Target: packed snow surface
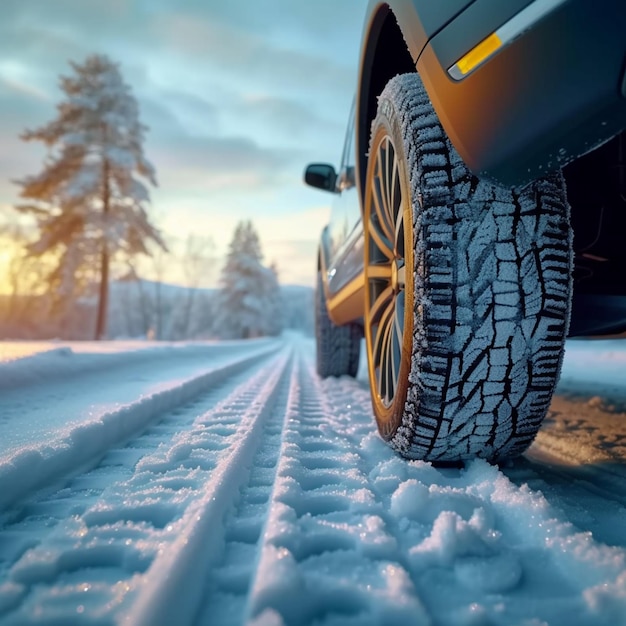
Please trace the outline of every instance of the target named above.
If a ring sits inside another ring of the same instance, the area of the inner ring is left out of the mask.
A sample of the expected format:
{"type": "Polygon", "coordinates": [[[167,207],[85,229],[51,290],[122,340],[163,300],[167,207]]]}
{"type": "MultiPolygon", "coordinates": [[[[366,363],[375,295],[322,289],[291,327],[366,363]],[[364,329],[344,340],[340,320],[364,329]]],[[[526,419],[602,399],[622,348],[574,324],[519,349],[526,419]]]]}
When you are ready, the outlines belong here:
{"type": "Polygon", "coordinates": [[[374,425],[363,366],[357,379],[319,379],[314,372],[314,343],[296,335],[279,339],[205,344],[73,344],[1,345],[0,375],[0,625],[66,625],[366,625],[626,625],[626,414],[626,342],[569,342],[559,391],[536,443],[523,458],[499,467],[477,460],[460,467],[437,468],[428,463],[402,460],[380,440],[374,425]]]}

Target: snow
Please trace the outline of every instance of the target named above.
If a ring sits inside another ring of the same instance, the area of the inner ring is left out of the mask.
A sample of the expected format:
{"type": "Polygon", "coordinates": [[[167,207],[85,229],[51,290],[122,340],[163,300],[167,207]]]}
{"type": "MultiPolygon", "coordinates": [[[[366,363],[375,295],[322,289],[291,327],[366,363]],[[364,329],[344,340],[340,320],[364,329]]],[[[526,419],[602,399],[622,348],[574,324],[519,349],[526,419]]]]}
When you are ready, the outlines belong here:
{"type": "MultiPolygon", "coordinates": [[[[0,496],[0,505],[9,502],[27,485],[31,489],[52,474],[64,474],[137,429],[157,411],[165,410],[196,394],[198,386],[203,386],[212,378],[222,376],[226,366],[241,366],[241,359],[232,357],[238,352],[231,345],[224,355],[224,346],[214,346],[212,367],[206,366],[206,350],[199,346],[187,346],[186,348],[168,347],[126,353],[120,352],[106,355],[90,354],[75,355],[68,347],[55,349],[23,360],[0,364],[0,374],[4,366],[3,386],[7,384],[1,401],[0,430],[0,481],[7,483],[0,496]],[[81,384],[81,373],[104,369],[115,371],[115,385],[108,387],[106,372],[99,375],[95,384],[90,390],[90,404],[75,403],[76,387],[81,384]],[[156,357],[167,357],[169,380],[164,382],[139,371],[145,370],[145,364],[156,357]],[[26,426],[20,419],[24,411],[24,393],[22,387],[31,371],[39,382],[37,390],[30,393],[28,399],[29,422],[26,426]],[[63,411],[50,410],[59,404],[63,411]],[[58,376],[72,377],[69,381],[58,376]]],[[[261,350],[267,344],[260,341],[261,350]]]]}
{"type": "Polygon", "coordinates": [[[613,625],[626,623],[626,537],[622,532],[626,501],[623,463],[626,422],[619,413],[626,397],[623,379],[626,341],[568,342],[561,386],[536,444],[523,459],[498,467],[477,459],[460,467],[437,468],[427,462],[402,460],[380,439],[373,424],[364,367],[357,378],[319,380],[314,374],[314,342],[294,334],[275,339],[209,343],[153,344],[149,342],[2,344],[0,380],[0,624],[134,624],[375,625],[381,624],[506,625],[613,625]]]}

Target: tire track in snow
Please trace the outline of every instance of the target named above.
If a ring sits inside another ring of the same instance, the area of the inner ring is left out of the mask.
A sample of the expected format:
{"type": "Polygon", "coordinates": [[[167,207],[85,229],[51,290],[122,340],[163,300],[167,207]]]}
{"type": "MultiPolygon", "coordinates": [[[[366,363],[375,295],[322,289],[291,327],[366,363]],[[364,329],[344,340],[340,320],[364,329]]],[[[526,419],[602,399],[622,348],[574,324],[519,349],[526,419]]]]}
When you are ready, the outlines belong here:
{"type": "Polygon", "coordinates": [[[278,348],[261,350],[252,355],[238,356],[226,363],[170,385],[161,391],[137,399],[105,413],[94,419],[89,419],[69,427],[56,440],[39,447],[25,447],[0,459],[0,482],[4,485],[0,494],[0,510],[12,505],[34,491],[41,489],[61,478],[97,462],[106,451],[140,432],[163,413],[189,401],[203,393],[210,387],[221,383],[242,368],[247,368],[265,359],[278,348]]]}
{"type": "MultiPolygon", "coordinates": [[[[433,468],[430,464],[417,461],[408,463],[390,456],[377,436],[362,428],[363,466],[381,507],[381,517],[386,530],[397,544],[397,551],[389,553],[407,573],[428,618],[408,617],[408,623],[462,624],[473,625],[477,623],[514,624],[543,620],[548,623],[614,624],[619,600],[612,607],[608,598],[623,593],[626,558],[625,551],[604,546],[587,534],[577,532],[565,515],[537,490],[515,485],[496,467],[479,460],[469,463],[462,469],[433,468]],[[549,579],[550,594],[544,592],[549,579]]],[[[365,413],[369,397],[365,390],[356,392],[347,381],[326,381],[328,402],[337,408],[351,403],[357,414],[365,413]]]]}
{"type": "MultiPolygon", "coordinates": [[[[38,624],[42,615],[53,622],[59,599],[75,598],[76,605],[90,613],[87,623],[92,624],[94,616],[108,624],[130,609],[131,597],[141,588],[140,598],[151,593],[158,581],[164,558],[169,559],[193,531],[194,516],[200,513],[198,502],[206,502],[208,486],[230,492],[229,476],[225,468],[239,458],[241,468],[247,466],[241,452],[249,448],[240,440],[251,440],[248,429],[265,416],[277,379],[290,356],[284,351],[268,361],[267,354],[253,370],[254,375],[240,363],[228,380],[188,406],[178,408],[169,416],[123,448],[111,450],[98,468],[71,480],[66,489],[23,508],[21,517],[0,533],[0,552],[8,561],[4,568],[8,582],[0,587],[0,621],[9,624],[38,624]],[[52,499],[58,501],[58,520],[38,516],[39,509],[49,511],[52,499]],[[170,545],[165,558],[162,550],[154,551],[155,535],[163,546],[170,545]],[[37,542],[43,531],[45,540],[37,542]]],[[[235,494],[224,493],[225,502],[235,494]]],[[[81,624],[81,612],[74,619],[81,624]]],[[[213,503],[211,511],[219,513],[213,503]]],[[[56,618],[63,620],[62,611],[56,618]]]]}
{"type": "MultiPolygon", "coordinates": [[[[190,624],[201,600],[201,595],[210,569],[218,558],[223,540],[223,518],[238,500],[239,488],[245,485],[250,471],[250,460],[263,442],[264,426],[273,414],[284,415],[284,390],[289,381],[284,375],[292,359],[283,357],[279,363],[267,368],[246,386],[237,406],[230,402],[225,411],[236,415],[236,430],[233,434],[233,443],[220,457],[203,488],[201,496],[191,504],[177,523],[178,530],[176,539],[153,562],[141,581],[141,589],[123,621],[134,626],[177,623],[190,624]]],[[[153,471],[159,471],[161,465],[145,465],[153,471]]]]}
{"type": "MultiPolygon", "coordinates": [[[[235,374],[195,405],[181,408],[123,448],[111,449],[98,469],[72,479],[63,493],[29,503],[25,527],[45,526],[53,502],[58,500],[58,520],[40,543],[27,550],[24,544],[0,583],[0,621],[3,625],[56,624],[195,624],[303,624],[371,626],[390,623],[452,625],[547,623],[613,626],[626,611],[626,550],[602,545],[588,533],[577,533],[571,511],[557,506],[537,489],[536,461],[513,466],[521,484],[515,484],[498,468],[478,460],[461,469],[437,469],[427,463],[401,460],[379,439],[372,419],[369,394],[362,382],[345,379],[320,381],[315,375],[310,341],[296,341],[279,356],[258,362],[249,381],[244,371],[235,374]]],[[[9,534],[0,534],[0,552],[16,543],[9,534]]],[[[541,479],[552,484],[557,478],[548,468],[541,479]]]]}
{"type": "Polygon", "coordinates": [[[97,501],[107,487],[132,476],[134,467],[140,459],[153,453],[159,446],[167,444],[174,436],[192,425],[197,416],[209,410],[231,393],[233,388],[243,383],[255,372],[266,367],[265,359],[248,363],[239,362],[237,370],[220,384],[216,384],[196,398],[168,412],[157,413],[148,428],[136,437],[118,447],[110,448],[95,467],[66,480],[55,483],[58,487],[50,485],[29,499],[3,512],[0,518],[0,574],[4,573],[26,550],[37,545],[39,537],[48,533],[60,521],[73,515],[80,515],[97,501]]]}
{"type": "Polygon", "coordinates": [[[255,453],[247,482],[241,487],[239,500],[224,520],[224,552],[209,572],[202,592],[202,602],[194,620],[194,624],[213,624],[238,626],[243,623],[245,604],[258,559],[259,539],[267,519],[268,504],[276,477],[276,468],[280,457],[284,426],[290,415],[297,413],[297,380],[298,363],[289,370],[289,381],[281,386],[277,403],[265,424],[262,442],[255,453]]]}
{"type": "MultiPolygon", "coordinates": [[[[299,387],[299,411],[287,421],[274,490],[260,548],[260,557],[247,601],[245,622],[276,623],[372,624],[391,623],[468,625],[554,622],[612,626],[624,611],[626,552],[603,545],[603,534],[578,533],[569,511],[557,507],[532,484],[514,485],[500,469],[478,460],[461,469],[437,469],[426,463],[406,462],[393,456],[373,431],[368,393],[350,380],[329,380],[320,384],[310,366],[299,387]],[[321,390],[307,396],[307,386],[321,390]]],[[[197,625],[214,623],[209,610],[197,625]]]]}
{"type": "MultiPolygon", "coordinates": [[[[406,571],[388,558],[388,553],[395,550],[395,539],[385,532],[382,508],[371,489],[361,456],[360,443],[365,432],[372,432],[371,415],[355,422],[349,411],[329,404],[325,398],[330,380],[324,386],[314,373],[312,360],[301,349],[297,385],[292,385],[290,406],[285,423],[278,467],[259,549],[260,554],[247,600],[244,622],[299,624],[330,623],[367,625],[403,622],[412,624],[429,622],[406,571]]],[[[213,623],[209,609],[196,626],[213,623]]]]}

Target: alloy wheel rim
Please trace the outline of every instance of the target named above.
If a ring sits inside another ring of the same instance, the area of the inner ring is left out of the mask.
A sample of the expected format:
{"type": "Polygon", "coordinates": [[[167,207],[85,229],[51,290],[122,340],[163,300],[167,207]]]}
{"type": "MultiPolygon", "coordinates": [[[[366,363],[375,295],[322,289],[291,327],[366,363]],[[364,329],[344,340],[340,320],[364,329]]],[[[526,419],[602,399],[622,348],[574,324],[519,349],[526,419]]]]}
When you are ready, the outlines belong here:
{"type": "Polygon", "coordinates": [[[404,370],[402,357],[405,339],[407,298],[406,279],[407,254],[405,236],[406,202],[396,150],[389,136],[385,133],[374,146],[372,170],[369,174],[368,197],[368,214],[366,240],[366,329],[368,344],[370,375],[374,399],[383,413],[389,413],[396,397],[403,387],[404,370]]]}

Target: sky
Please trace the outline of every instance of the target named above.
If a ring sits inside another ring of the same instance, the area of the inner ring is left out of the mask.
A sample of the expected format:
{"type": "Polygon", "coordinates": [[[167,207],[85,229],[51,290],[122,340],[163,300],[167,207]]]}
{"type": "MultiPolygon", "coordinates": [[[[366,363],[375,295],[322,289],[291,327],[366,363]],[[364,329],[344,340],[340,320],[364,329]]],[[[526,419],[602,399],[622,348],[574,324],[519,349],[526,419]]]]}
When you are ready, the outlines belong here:
{"type": "MultiPolygon", "coordinates": [[[[213,239],[217,258],[225,253],[238,220],[252,219],[259,232],[266,263],[275,263],[282,283],[314,285],[317,237],[328,219],[331,196],[303,185],[302,171],[309,161],[338,162],[356,81],[365,0],[317,0],[313,3],[294,0],[106,0],[1,0],[0,17],[0,210],[17,203],[19,188],[11,181],[40,172],[45,152],[37,142],[23,142],[18,136],[26,129],[42,126],[55,117],[55,105],[62,100],[58,76],[71,74],[69,61],[82,61],[92,53],[105,54],[118,63],[139,104],[141,121],[149,127],[144,149],[157,171],[158,187],[152,190],[152,218],[165,235],[181,242],[190,234],[213,239]]],[[[173,273],[165,278],[176,283],[183,278],[173,273]]],[[[217,261],[213,278],[217,280],[220,267],[217,261]]]]}

